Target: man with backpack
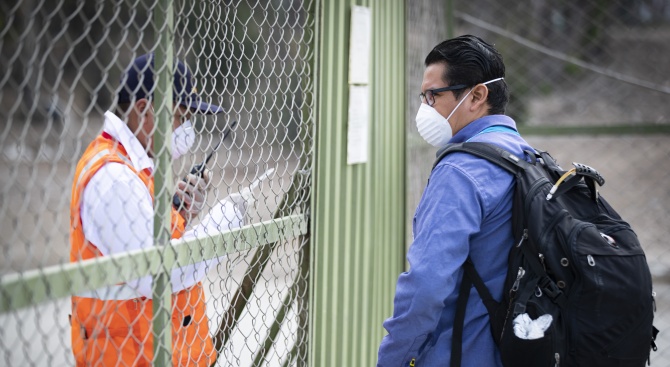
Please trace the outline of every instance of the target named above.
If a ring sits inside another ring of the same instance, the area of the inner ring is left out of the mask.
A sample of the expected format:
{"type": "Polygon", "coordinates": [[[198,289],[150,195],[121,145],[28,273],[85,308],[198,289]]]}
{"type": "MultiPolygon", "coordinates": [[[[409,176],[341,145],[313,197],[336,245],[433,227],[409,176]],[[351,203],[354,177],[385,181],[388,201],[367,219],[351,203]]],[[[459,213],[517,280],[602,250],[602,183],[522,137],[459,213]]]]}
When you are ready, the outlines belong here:
{"type": "MultiPolygon", "coordinates": [[[[514,242],[511,223],[514,177],[503,169],[482,159],[463,153],[453,153],[441,160],[432,172],[413,220],[414,240],[407,255],[410,269],[398,277],[393,316],[383,323],[388,333],[380,345],[378,366],[444,366],[450,362],[453,328],[458,294],[463,274],[463,265],[469,256],[476,265],[484,282],[499,302],[507,269],[507,255],[514,242]]],[[[415,120],[419,133],[428,143],[439,149],[450,143],[472,141],[491,142],[520,156],[530,147],[517,132],[515,122],[504,114],[509,95],[502,56],[496,49],[476,36],[467,35],[445,41],[436,46],[426,57],[421,97],[422,103],[415,120]]],[[[487,311],[475,289],[471,289],[464,322],[462,366],[503,366],[491,333],[487,311]]]]}
{"type": "Polygon", "coordinates": [[[426,141],[440,149],[413,223],[414,241],[408,253],[410,270],[398,278],[394,315],[383,323],[388,332],[380,347],[378,366],[479,366],[534,367],[584,366],[599,367],[641,367],[647,362],[658,330],[653,327],[655,304],[650,271],[642,248],[633,230],[599,194],[598,189],[605,181],[595,169],[577,162],[568,170],[562,169],[548,153],[534,150],[518,135],[514,121],[503,115],[508,98],[502,56],[492,47],[475,36],[463,36],[440,43],[427,56],[421,96],[422,104],[416,118],[418,130],[426,141]]]}

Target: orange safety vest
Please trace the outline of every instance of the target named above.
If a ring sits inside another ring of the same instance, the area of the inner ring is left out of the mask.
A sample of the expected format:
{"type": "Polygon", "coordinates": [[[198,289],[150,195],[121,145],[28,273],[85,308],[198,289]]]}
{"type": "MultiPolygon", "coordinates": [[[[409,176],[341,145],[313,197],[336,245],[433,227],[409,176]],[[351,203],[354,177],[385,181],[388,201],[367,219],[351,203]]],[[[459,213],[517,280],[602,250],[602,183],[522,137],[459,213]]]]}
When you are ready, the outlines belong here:
{"type": "MultiPolygon", "coordinates": [[[[73,296],[71,321],[72,335],[72,346],[77,366],[150,366],[153,357],[152,300],[144,297],[124,283],[73,296]]],[[[174,366],[210,366],[215,360],[216,356],[209,330],[205,298],[201,282],[172,296],[172,337],[174,366]]],[[[153,197],[153,176],[145,170],[139,172],[135,170],[124,148],[104,132],[88,146],[76,168],[72,190],[70,238],[70,262],[102,256],[96,246],[85,239],[80,216],[80,205],[85,187],[96,172],[106,163],[113,162],[124,164],[136,173],[145,184],[153,197]]],[[[173,207],[172,212],[172,238],[180,238],[184,230],[185,221],[173,207]]]]}

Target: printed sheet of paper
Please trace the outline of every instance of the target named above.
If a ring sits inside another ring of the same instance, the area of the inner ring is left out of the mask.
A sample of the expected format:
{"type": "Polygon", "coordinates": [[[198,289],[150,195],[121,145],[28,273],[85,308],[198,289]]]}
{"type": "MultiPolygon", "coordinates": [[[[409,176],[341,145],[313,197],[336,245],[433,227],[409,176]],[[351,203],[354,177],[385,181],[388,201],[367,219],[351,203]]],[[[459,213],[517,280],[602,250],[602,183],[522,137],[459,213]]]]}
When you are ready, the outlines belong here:
{"type": "Polygon", "coordinates": [[[371,11],[369,7],[356,6],[352,7],[349,59],[349,84],[369,84],[369,79],[370,49],[371,43],[371,11]]]}
{"type": "Polygon", "coordinates": [[[369,87],[370,52],[372,24],[371,11],[369,7],[353,6],[351,14],[351,21],[349,59],[349,99],[347,133],[347,164],[354,164],[365,163],[368,161],[370,108],[369,87]]]}
{"type": "Polygon", "coordinates": [[[353,164],[364,163],[368,161],[369,121],[369,87],[366,85],[350,85],[347,139],[347,164],[353,164]]]}

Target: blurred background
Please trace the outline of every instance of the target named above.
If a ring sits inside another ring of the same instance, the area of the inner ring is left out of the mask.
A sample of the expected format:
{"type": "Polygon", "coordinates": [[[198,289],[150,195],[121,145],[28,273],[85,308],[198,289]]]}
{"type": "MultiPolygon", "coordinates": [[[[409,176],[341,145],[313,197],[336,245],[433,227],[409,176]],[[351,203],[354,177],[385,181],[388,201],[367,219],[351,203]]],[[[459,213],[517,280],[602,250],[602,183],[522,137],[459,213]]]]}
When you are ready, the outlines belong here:
{"type": "MultiPolygon", "coordinates": [[[[474,34],[494,45],[504,55],[512,98],[507,113],[515,119],[524,137],[536,148],[549,151],[565,168],[575,161],[595,167],[608,180],[600,192],[635,229],[647,254],[657,292],[658,351],[652,354],[652,366],[670,365],[670,249],[667,242],[670,219],[670,4],[667,0],[560,0],[405,0],[406,168],[406,246],[411,243],[411,220],[432,166],[435,150],[419,137],[414,123],[426,55],[436,44],[451,36],[474,34]]],[[[156,32],[151,20],[158,5],[150,1],[13,0],[0,2],[0,267],[0,276],[67,263],[70,191],[75,165],[89,141],[102,131],[102,114],[113,105],[121,73],[133,58],[153,50],[156,32]]],[[[298,172],[308,172],[312,165],[314,134],[319,122],[314,119],[316,45],[318,38],[315,15],[319,0],[242,0],[200,1],[175,0],[175,52],[194,73],[198,90],[205,99],[229,108],[227,114],[195,120],[199,138],[190,155],[174,163],[175,181],[215,145],[223,130],[235,120],[240,123],[210,164],[215,173],[213,202],[241,189],[268,168],[276,168],[275,177],[265,186],[251,215],[253,223],[271,218],[298,172]]],[[[10,365],[72,365],[67,335],[68,300],[60,300],[49,305],[0,316],[0,359],[10,365]]],[[[299,270],[304,242],[289,242],[274,253],[242,322],[244,331],[238,332],[224,353],[232,365],[247,365],[254,355],[290,286],[306,277],[299,270]]],[[[219,306],[227,304],[253,259],[254,251],[229,258],[210,275],[209,290],[219,306]]],[[[275,350],[267,356],[267,365],[280,365],[292,345],[306,344],[298,315],[304,304],[289,314],[293,323],[279,334],[275,350]]],[[[309,190],[295,205],[308,205],[309,190]]],[[[307,361],[303,349],[293,361],[307,361]]]]}

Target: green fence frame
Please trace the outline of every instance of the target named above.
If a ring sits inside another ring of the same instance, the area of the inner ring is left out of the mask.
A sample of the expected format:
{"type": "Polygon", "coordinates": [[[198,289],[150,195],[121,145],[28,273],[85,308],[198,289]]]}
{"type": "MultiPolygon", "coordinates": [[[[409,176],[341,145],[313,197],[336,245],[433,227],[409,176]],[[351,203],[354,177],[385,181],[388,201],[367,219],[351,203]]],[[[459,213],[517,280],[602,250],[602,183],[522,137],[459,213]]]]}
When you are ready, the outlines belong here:
{"type": "Polygon", "coordinates": [[[629,125],[611,125],[601,126],[593,125],[571,126],[519,126],[519,132],[523,135],[529,136],[532,135],[549,136],[566,135],[643,135],[670,134],[670,125],[652,124],[633,124],[629,125]]]}
{"type": "Polygon", "coordinates": [[[153,346],[153,364],[157,366],[166,366],[171,363],[172,359],[171,294],[170,274],[164,259],[170,255],[169,244],[171,236],[171,195],[170,180],[172,179],[171,138],[173,115],[173,60],[174,10],[172,0],[160,0],[153,17],[153,21],[157,28],[155,56],[156,80],[156,86],[154,106],[158,117],[154,135],[154,145],[162,148],[155,154],[154,191],[156,195],[154,201],[154,248],[160,257],[162,264],[153,274],[152,292],[153,316],[152,320],[153,346]]]}
{"type": "Polygon", "coordinates": [[[308,219],[300,213],[279,218],[241,227],[212,236],[188,241],[174,240],[172,245],[163,248],[157,247],[59,265],[3,276],[0,281],[0,313],[5,313],[82,292],[135,279],[139,276],[151,275],[222,256],[252,249],[261,246],[269,245],[281,240],[296,238],[308,233],[308,219]],[[194,245],[203,250],[197,252],[192,251],[194,245]]]}

